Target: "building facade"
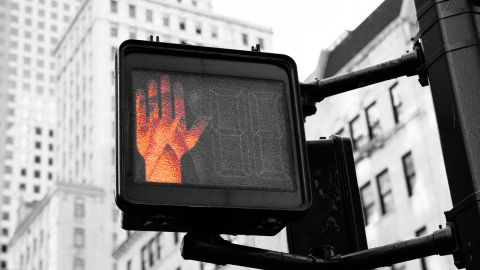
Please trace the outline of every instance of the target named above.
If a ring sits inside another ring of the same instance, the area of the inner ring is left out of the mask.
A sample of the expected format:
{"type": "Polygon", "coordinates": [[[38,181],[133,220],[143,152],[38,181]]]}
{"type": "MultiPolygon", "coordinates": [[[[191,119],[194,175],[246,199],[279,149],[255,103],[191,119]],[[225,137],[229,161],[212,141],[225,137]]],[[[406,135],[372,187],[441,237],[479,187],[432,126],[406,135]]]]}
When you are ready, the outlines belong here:
{"type": "MultiPolygon", "coordinates": [[[[416,77],[407,78],[403,77],[373,85],[326,99],[317,105],[317,114],[306,119],[306,139],[313,140],[335,134],[352,138],[357,175],[363,206],[369,248],[430,233],[446,222],[443,213],[452,207],[443,160],[435,114],[429,87],[420,87],[416,77]]],[[[317,68],[307,80],[327,77],[366,67],[396,58],[413,48],[410,38],[417,34],[415,9],[412,1],[386,0],[363,22],[354,30],[341,38],[333,48],[322,52],[317,68]]],[[[435,256],[391,266],[390,269],[419,270],[433,269],[438,270],[455,269],[451,256],[435,256]]]]}
{"type": "Polygon", "coordinates": [[[16,211],[21,204],[36,201],[44,197],[53,182],[55,169],[54,143],[56,123],[55,119],[55,96],[56,92],[55,81],[55,63],[52,52],[80,4],[81,0],[60,1],[56,0],[0,0],[0,76],[0,184],[0,269],[10,269],[8,262],[8,243],[18,222],[16,211]]]}
{"type": "Polygon", "coordinates": [[[91,221],[100,220],[107,214],[103,205],[106,198],[104,191],[96,187],[69,183],[59,183],[54,186],[40,202],[35,204],[26,217],[18,226],[16,231],[11,240],[11,269],[20,269],[24,270],[31,269],[43,270],[50,269],[71,269],[75,270],[86,269],[109,269],[108,261],[87,259],[104,255],[98,253],[96,246],[102,246],[104,229],[101,223],[91,221]]]}
{"type": "Polygon", "coordinates": [[[184,261],[180,253],[180,246],[184,234],[174,233],[136,231],[129,234],[129,236],[115,251],[113,255],[117,265],[117,269],[132,269],[147,270],[166,269],[179,270],[183,269],[194,270],[210,270],[219,269],[218,266],[201,262],[193,261],[184,261]]]}
{"type": "MultiPolygon", "coordinates": [[[[56,242],[51,244],[53,257],[49,258],[48,267],[42,261],[43,269],[143,269],[151,269],[158,255],[166,260],[161,262],[165,269],[177,269],[197,266],[207,270],[215,266],[179,260],[179,245],[172,240],[181,241],[181,236],[170,233],[134,232],[129,234],[120,228],[118,209],[114,202],[115,164],[115,52],[122,41],[129,39],[147,39],[150,35],[159,36],[161,41],[176,43],[185,42],[189,44],[250,50],[251,46],[258,43],[267,52],[271,47],[271,29],[217,15],[212,10],[210,0],[118,0],[100,1],[86,0],[81,5],[52,52],[55,60],[54,73],[56,106],[55,111],[57,115],[54,126],[55,141],[58,146],[55,152],[56,168],[52,190],[58,190],[65,186],[75,186],[67,192],[53,192],[38,203],[43,207],[34,207],[22,222],[10,244],[14,270],[26,265],[25,255],[35,238],[29,232],[38,231],[42,223],[39,219],[47,212],[51,220],[64,220],[63,223],[50,223],[50,231],[59,239],[73,240],[73,246],[62,246],[56,242]],[[85,209],[85,216],[81,218],[65,219],[71,215],[70,203],[75,204],[76,200],[88,200],[81,188],[101,190],[99,197],[94,200],[95,208],[85,209]],[[75,244],[77,237],[84,240],[84,244],[75,244]]],[[[39,261],[28,267],[39,269],[39,261]]]]}

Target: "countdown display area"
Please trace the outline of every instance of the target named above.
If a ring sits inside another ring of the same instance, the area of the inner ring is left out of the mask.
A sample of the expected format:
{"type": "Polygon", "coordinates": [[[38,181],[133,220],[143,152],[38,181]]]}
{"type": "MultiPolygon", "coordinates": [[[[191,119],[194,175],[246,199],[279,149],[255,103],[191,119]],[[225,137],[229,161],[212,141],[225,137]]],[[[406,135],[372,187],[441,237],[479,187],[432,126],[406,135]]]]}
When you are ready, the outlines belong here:
{"type": "Polygon", "coordinates": [[[290,117],[287,112],[285,88],[283,81],[161,71],[144,71],[134,70],[132,74],[132,90],[136,96],[136,144],[139,155],[135,158],[135,178],[136,182],[157,183],[171,183],[196,186],[196,185],[217,187],[292,191],[295,187],[293,181],[296,175],[292,165],[294,158],[291,144],[290,117]]]}
{"type": "Polygon", "coordinates": [[[204,209],[210,213],[216,209],[223,209],[261,211],[267,210],[286,214],[306,211],[310,203],[303,124],[299,99],[297,75],[294,62],[288,57],[281,55],[141,41],[126,41],[120,47],[117,57],[117,122],[118,172],[116,201],[123,212],[150,208],[163,209],[155,211],[171,212],[173,208],[178,209],[195,207],[200,212],[204,209]]]}

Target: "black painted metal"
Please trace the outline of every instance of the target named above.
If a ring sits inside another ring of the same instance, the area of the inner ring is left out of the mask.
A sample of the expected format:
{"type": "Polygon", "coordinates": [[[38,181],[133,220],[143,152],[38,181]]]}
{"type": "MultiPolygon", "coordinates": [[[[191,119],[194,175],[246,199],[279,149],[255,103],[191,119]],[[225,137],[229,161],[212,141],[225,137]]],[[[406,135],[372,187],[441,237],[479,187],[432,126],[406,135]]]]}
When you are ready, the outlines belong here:
{"type": "Polygon", "coordinates": [[[231,264],[254,268],[265,269],[276,269],[280,270],[299,269],[315,269],[315,258],[307,256],[301,256],[279,252],[244,246],[233,244],[223,239],[217,235],[206,235],[189,233],[183,238],[182,249],[182,258],[224,265],[231,264]]]}
{"type": "Polygon", "coordinates": [[[454,255],[456,267],[472,270],[480,269],[480,200],[478,195],[480,191],[480,63],[480,1],[466,0],[414,0],[417,11],[418,22],[420,29],[420,38],[423,48],[427,73],[432,89],[432,93],[439,129],[447,174],[454,208],[446,214],[447,220],[454,223],[458,248],[454,255]]]}
{"type": "Polygon", "coordinates": [[[300,87],[302,94],[303,102],[304,116],[312,115],[316,112],[315,102],[321,102],[324,98],[376,83],[403,76],[410,76],[418,74],[422,65],[421,58],[421,51],[416,49],[403,55],[399,58],[376,65],[355,71],[323,79],[310,82],[300,83],[300,87]]]}
{"type": "Polygon", "coordinates": [[[374,248],[345,255],[335,258],[340,264],[340,265],[348,267],[361,266],[368,268],[373,268],[392,265],[393,264],[410,260],[433,255],[445,255],[450,254],[455,247],[455,243],[450,226],[437,231],[432,234],[380,247],[374,248]]]}
{"type": "Polygon", "coordinates": [[[234,244],[230,243],[217,235],[188,233],[184,238],[182,245],[182,258],[224,265],[231,264],[254,268],[265,269],[272,269],[285,270],[289,269],[328,270],[371,268],[391,265],[403,261],[415,259],[436,254],[443,255],[450,254],[455,244],[450,226],[439,230],[430,235],[358,252],[349,254],[334,256],[326,260],[311,256],[302,256],[262,249],[234,244]]]}
{"type": "Polygon", "coordinates": [[[356,175],[351,139],[333,136],[328,139],[307,142],[307,149],[312,190],[312,206],[303,218],[288,225],[287,230],[289,252],[298,255],[309,255],[311,248],[322,246],[331,246],[336,253],[344,254],[367,249],[364,220],[356,175]]]}

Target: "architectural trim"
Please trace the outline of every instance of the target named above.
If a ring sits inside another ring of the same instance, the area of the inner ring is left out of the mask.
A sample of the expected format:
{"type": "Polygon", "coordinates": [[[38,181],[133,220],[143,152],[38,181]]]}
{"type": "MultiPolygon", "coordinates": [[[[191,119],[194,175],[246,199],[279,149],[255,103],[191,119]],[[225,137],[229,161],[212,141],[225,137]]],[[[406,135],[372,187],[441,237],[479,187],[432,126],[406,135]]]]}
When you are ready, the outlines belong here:
{"type": "Polygon", "coordinates": [[[37,218],[48,205],[53,197],[57,192],[70,193],[79,194],[92,197],[103,197],[105,194],[104,190],[98,187],[85,185],[68,183],[62,183],[60,182],[53,186],[43,199],[36,204],[28,215],[21,221],[19,223],[10,241],[9,246],[13,246],[16,242],[28,229],[37,219],[37,218]]]}

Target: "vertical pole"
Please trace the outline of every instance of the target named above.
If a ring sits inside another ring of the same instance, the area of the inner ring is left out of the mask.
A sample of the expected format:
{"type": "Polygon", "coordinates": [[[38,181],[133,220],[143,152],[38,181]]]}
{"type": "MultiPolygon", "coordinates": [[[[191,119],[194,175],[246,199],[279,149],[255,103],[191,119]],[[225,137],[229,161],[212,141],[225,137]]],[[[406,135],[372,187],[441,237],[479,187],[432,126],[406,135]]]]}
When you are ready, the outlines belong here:
{"type": "Polygon", "coordinates": [[[425,67],[430,81],[448,179],[454,208],[447,213],[447,221],[453,222],[458,246],[454,256],[456,266],[470,270],[480,269],[480,0],[414,0],[416,6],[421,40],[425,56],[425,67]]]}

